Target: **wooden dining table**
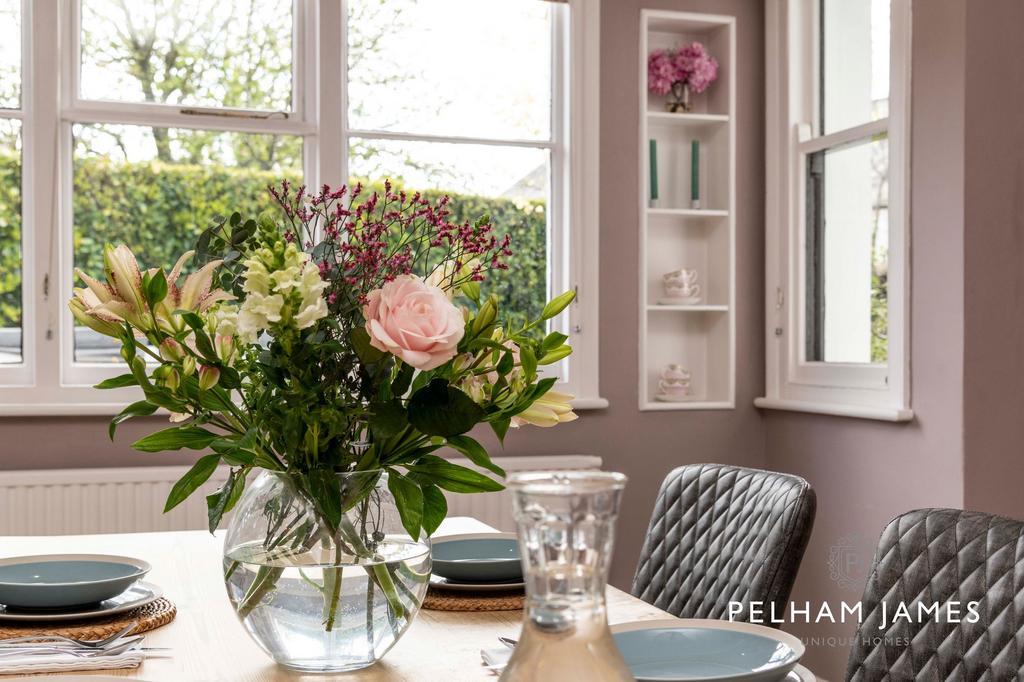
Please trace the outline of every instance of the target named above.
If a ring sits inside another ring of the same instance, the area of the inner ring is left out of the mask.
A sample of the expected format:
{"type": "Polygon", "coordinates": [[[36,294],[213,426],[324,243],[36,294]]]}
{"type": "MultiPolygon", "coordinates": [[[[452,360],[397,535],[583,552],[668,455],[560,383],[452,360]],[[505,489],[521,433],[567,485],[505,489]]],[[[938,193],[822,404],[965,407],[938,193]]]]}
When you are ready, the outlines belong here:
{"type": "MultiPolygon", "coordinates": [[[[482,665],[480,649],[501,648],[498,637],[518,638],[522,620],[522,611],[461,612],[422,610],[406,634],[381,661],[366,669],[342,675],[315,675],[295,673],[277,665],[248,637],[229,604],[221,574],[222,535],[199,531],[32,537],[0,537],[0,558],[24,555],[82,553],[131,556],[147,560],[153,568],[146,580],[163,587],[164,595],[178,607],[174,621],[146,634],[145,646],[169,648],[158,657],[148,657],[139,669],[79,673],[75,675],[103,675],[155,682],[265,682],[337,679],[380,682],[497,680],[496,675],[482,665]]],[[[606,591],[610,624],[633,621],[671,619],[671,615],[610,585],[606,591]]],[[[434,536],[494,530],[476,519],[457,516],[446,520],[434,536]]],[[[815,677],[802,666],[795,671],[800,682],[814,682],[815,677]]],[[[0,675],[0,682],[11,679],[0,675]]]]}

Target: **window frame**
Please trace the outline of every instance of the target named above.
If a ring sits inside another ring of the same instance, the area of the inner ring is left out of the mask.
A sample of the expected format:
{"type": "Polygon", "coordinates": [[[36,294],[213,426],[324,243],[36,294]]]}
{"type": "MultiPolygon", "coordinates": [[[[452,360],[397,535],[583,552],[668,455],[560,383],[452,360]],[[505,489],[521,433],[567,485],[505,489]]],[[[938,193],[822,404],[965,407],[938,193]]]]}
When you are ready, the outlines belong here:
{"type": "MultiPolygon", "coordinates": [[[[266,111],[215,109],[261,116],[249,118],[226,118],[199,106],[83,100],[79,95],[80,37],[80,0],[22,1],[22,109],[0,115],[22,120],[22,238],[23,260],[22,364],[0,365],[0,415],[112,415],[140,396],[136,387],[99,392],[91,385],[125,371],[123,366],[74,363],[73,319],[65,306],[73,290],[72,125],[81,124],[161,125],[214,131],[293,134],[303,137],[303,173],[309,186],[346,184],[348,139],[356,132],[384,138],[379,132],[348,129],[346,90],[347,1],[331,0],[294,0],[292,111],[287,118],[265,118],[266,111]],[[202,110],[197,114],[183,114],[182,108],[202,110]]],[[[607,407],[598,390],[598,261],[599,25],[600,3],[593,0],[570,0],[569,12],[554,22],[564,41],[562,50],[553,49],[553,111],[551,153],[551,234],[562,243],[549,251],[557,282],[582,294],[555,323],[568,332],[575,351],[567,362],[568,381],[557,388],[577,395],[577,409],[607,407]],[[571,91],[563,98],[554,96],[566,81],[571,91]],[[556,142],[556,125],[563,134],[556,142]]],[[[404,139],[433,140],[437,135],[400,136],[404,139]]],[[[458,142],[479,142],[477,138],[462,138],[458,142]]]]}
{"type": "Polygon", "coordinates": [[[914,416],[910,408],[909,303],[909,196],[911,0],[892,0],[890,13],[890,78],[889,115],[883,119],[816,136],[813,122],[819,122],[819,0],[769,0],[766,10],[766,396],[755,400],[758,407],[906,422],[914,416]],[[808,361],[805,356],[806,322],[806,167],[809,154],[864,141],[885,131],[889,146],[888,356],[886,365],[808,361]]]}

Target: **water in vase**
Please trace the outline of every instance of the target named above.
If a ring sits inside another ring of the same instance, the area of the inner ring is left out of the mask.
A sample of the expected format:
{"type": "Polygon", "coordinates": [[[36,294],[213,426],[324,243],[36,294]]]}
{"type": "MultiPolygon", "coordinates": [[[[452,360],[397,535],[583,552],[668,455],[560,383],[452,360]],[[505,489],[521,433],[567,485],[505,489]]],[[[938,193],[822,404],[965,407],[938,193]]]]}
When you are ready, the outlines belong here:
{"type": "Polygon", "coordinates": [[[278,663],[294,669],[313,672],[337,672],[365,667],[383,656],[410,625],[411,617],[397,613],[380,585],[392,586],[400,602],[414,614],[425,595],[430,572],[429,548],[418,542],[384,542],[373,560],[362,559],[359,563],[337,566],[326,556],[318,556],[316,552],[278,556],[268,555],[260,542],[240,546],[225,557],[224,566],[229,597],[241,621],[261,647],[278,663]]]}

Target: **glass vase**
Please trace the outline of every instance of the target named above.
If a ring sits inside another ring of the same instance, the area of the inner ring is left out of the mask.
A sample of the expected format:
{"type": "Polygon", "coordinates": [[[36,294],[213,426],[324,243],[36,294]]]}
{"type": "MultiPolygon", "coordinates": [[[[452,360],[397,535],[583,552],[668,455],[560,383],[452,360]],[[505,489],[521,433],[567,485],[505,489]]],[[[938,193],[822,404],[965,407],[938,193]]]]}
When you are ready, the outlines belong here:
{"type": "Polygon", "coordinates": [[[545,680],[587,680],[593,682],[630,680],[634,679],[621,657],[607,624],[605,590],[613,544],[614,526],[626,477],[618,472],[540,472],[513,475],[507,485],[512,490],[527,593],[522,632],[510,660],[501,677],[502,682],[545,680]]]}
{"type": "Polygon", "coordinates": [[[670,94],[666,104],[666,109],[672,113],[687,113],[692,111],[691,95],[688,83],[680,81],[677,81],[672,84],[670,94]]]}
{"type": "Polygon", "coordinates": [[[313,503],[300,480],[288,474],[264,471],[246,488],[230,520],[224,544],[224,577],[229,598],[246,631],[269,656],[284,667],[307,672],[340,672],[367,667],[382,657],[408,629],[424,600],[431,568],[429,538],[412,538],[402,527],[395,502],[387,488],[385,472],[371,471],[338,474],[341,491],[341,520],[333,525],[313,503]]]}

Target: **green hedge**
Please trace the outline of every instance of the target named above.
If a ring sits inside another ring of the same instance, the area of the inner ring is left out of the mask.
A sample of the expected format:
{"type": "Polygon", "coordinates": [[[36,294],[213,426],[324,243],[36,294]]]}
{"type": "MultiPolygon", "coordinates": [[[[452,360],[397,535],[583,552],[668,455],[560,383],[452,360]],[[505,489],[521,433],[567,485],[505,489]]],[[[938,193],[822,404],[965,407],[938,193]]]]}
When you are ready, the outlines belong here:
{"type": "MultiPolygon", "coordinates": [[[[102,247],[108,242],[129,244],[144,266],[169,268],[181,253],[193,247],[196,236],[214,215],[238,211],[251,216],[271,206],[265,187],[282,179],[279,173],[230,168],[214,165],[170,165],[157,162],[135,163],[115,163],[102,159],[87,159],[75,164],[73,201],[75,264],[94,275],[102,272],[102,247]]],[[[499,234],[511,233],[515,254],[509,270],[493,274],[486,288],[499,294],[508,312],[539,314],[546,298],[546,245],[545,210],[543,202],[532,201],[521,205],[509,200],[451,194],[455,221],[475,220],[480,214],[489,213],[499,234]]],[[[0,327],[20,325],[20,189],[18,158],[0,154],[0,327]]]]}

